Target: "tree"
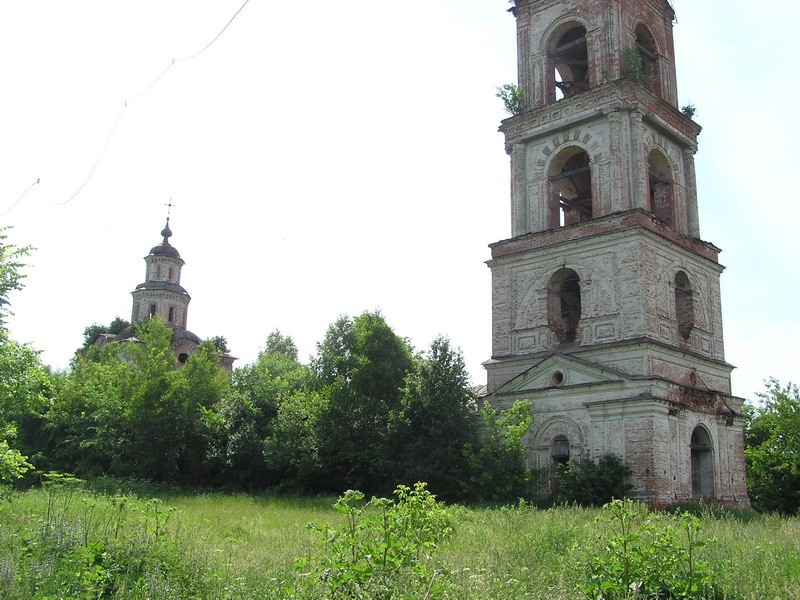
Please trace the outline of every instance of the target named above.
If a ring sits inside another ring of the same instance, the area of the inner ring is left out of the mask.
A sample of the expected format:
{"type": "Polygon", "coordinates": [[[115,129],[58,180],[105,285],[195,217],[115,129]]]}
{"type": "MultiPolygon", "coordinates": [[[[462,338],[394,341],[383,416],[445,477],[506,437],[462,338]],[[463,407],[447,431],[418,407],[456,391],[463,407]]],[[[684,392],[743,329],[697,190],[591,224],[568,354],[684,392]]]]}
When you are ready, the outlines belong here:
{"type": "Polygon", "coordinates": [[[221,421],[213,452],[220,466],[218,476],[221,480],[241,486],[260,487],[276,483],[286,468],[280,461],[267,455],[273,452],[281,453],[273,446],[265,450],[265,442],[272,433],[274,424],[281,405],[294,395],[307,387],[310,379],[310,369],[297,361],[297,349],[291,338],[275,331],[268,336],[265,347],[254,363],[236,370],[234,374],[234,392],[216,408],[221,421]]]}
{"type": "Polygon", "coordinates": [[[229,393],[229,376],[219,365],[219,354],[212,342],[203,342],[182,368],[178,369],[177,360],[170,346],[173,333],[162,318],[156,317],[135,326],[136,340],[111,343],[102,348],[91,347],[85,356],[78,356],[72,372],[54,400],[48,421],[56,443],[51,453],[60,468],[86,476],[104,474],[141,477],[159,481],[203,483],[212,409],[229,393]]]}
{"type": "Polygon", "coordinates": [[[213,440],[212,435],[214,422],[213,409],[230,395],[231,383],[230,374],[220,367],[220,351],[214,342],[210,340],[201,343],[182,368],[168,373],[168,390],[161,399],[162,415],[172,429],[173,439],[171,450],[175,462],[176,478],[180,483],[202,484],[207,482],[206,459],[213,440]]]}
{"type": "Polygon", "coordinates": [[[5,329],[5,317],[11,314],[9,307],[10,302],[9,297],[10,292],[22,289],[22,280],[26,276],[20,271],[24,265],[20,260],[28,256],[31,250],[30,246],[21,247],[6,243],[8,227],[0,228],[0,329],[5,329]]]}
{"type": "Polygon", "coordinates": [[[39,358],[39,352],[28,345],[19,343],[11,339],[5,326],[5,319],[10,313],[10,292],[22,289],[22,281],[25,277],[21,270],[24,264],[20,261],[30,253],[30,246],[20,247],[6,243],[6,228],[0,228],[0,485],[5,485],[22,476],[31,466],[17,446],[22,428],[22,442],[24,446],[30,437],[29,427],[46,409],[51,387],[49,377],[39,358]]]}
{"type": "Polygon", "coordinates": [[[769,379],[766,392],[758,394],[762,403],[757,406],[745,406],[748,418],[745,434],[745,456],[747,465],[748,491],[754,508],[765,511],[774,511],[789,515],[797,514],[800,509],[800,388],[792,382],[783,387],[776,379],[769,379]]]}
{"type": "Polygon", "coordinates": [[[88,326],[84,329],[82,350],[88,349],[97,339],[101,334],[119,334],[126,328],[130,326],[129,322],[118,316],[107,325],[103,325],[95,323],[88,326]]]}
{"type": "Polygon", "coordinates": [[[45,417],[50,443],[46,449],[51,469],[61,470],[87,477],[109,474],[115,475],[130,474],[134,467],[131,455],[131,435],[127,420],[130,400],[137,386],[137,375],[134,363],[120,358],[120,344],[114,343],[101,348],[92,347],[86,355],[77,356],[63,383],[54,396],[52,404],[45,417]]]}
{"type": "Polygon", "coordinates": [[[299,491],[309,491],[318,490],[323,487],[320,483],[325,475],[320,456],[320,449],[327,434],[328,424],[324,417],[328,414],[327,397],[315,390],[299,390],[283,399],[278,408],[278,413],[264,444],[264,456],[268,467],[284,487],[299,491]]]}
{"type": "Polygon", "coordinates": [[[298,350],[296,344],[290,336],[284,336],[277,328],[268,335],[263,353],[276,354],[283,355],[296,362],[298,359],[298,350]]]}
{"type": "Polygon", "coordinates": [[[319,483],[331,491],[355,488],[373,492],[389,489],[396,476],[394,462],[388,452],[387,436],[391,413],[400,410],[400,402],[405,375],[413,367],[413,356],[408,342],[395,334],[379,312],[365,312],[355,318],[343,316],[329,327],[325,337],[317,346],[317,354],[312,361],[312,367],[316,375],[317,389],[326,398],[326,409],[320,420],[325,423],[325,434],[320,441],[320,458],[326,478],[319,483]]]}
{"type": "Polygon", "coordinates": [[[529,400],[517,401],[509,410],[497,411],[487,403],[482,409],[482,438],[478,447],[467,446],[465,452],[470,464],[472,477],[470,494],[481,501],[511,501],[531,495],[532,474],[526,467],[527,452],[523,440],[528,433],[533,422],[533,405],[529,400]]]}
{"type": "Polygon", "coordinates": [[[229,348],[227,340],[224,336],[213,336],[206,341],[210,342],[219,354],[225,354],[229,352],[229,348]]]}
{"type": "Polygon", "coordinates": [[[477,421],[477,399],[470,387],[462,352],[453,348],[447,338],[436,337],[426,354],[417,361],[415,367],[406,377],[401,400],[401,406],[392,423],[391,443],[399,464],[402,481],[408,483],[423,481],[441,498],[454,500],[462,498],[468,482],[468,462],[464,451],[467,444],[476,445],[478,440],[477,421]]]}

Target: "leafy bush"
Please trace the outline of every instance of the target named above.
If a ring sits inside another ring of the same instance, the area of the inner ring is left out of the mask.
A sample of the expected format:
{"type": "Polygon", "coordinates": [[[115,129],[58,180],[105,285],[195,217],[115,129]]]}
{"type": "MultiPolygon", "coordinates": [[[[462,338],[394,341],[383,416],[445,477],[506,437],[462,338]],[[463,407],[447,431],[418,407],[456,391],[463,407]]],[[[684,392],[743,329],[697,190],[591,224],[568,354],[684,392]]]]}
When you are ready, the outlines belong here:
{"type": "Polygon", "coordinates": [[[745,406],[748,422],[745,432],[745,453],[748,481],[748,492],[754,508],[763,511],[775,511],[785,515],[800,514],[800,387],[791,383],[783,387],[775,378],[767,383],[767,391],[759,394],[761,402],[759,407],[745,406]]]}
{"type": "Polygon", "coordinates": [[[631,489],[631,485],[627,483],[627,479],[630,474],[630,468],[617,456],[613,454],[602,454],[596,462],[588,458],[580,461],[569,461],[559,470],[557,500],[564,503],[575,503],[585,506],[600,506],[614,499],[624,498],[631,489]]]}
{"type": "MultiPolygon", "coordinates": [[[[449,537],[452,531],[450,513],[426,488],[426,483],[416,483],[414,489],[399,485],[395,491],[396,500],[374,497],[364,504],[364,494],[358,491],[349,490],[336,502],[335,507],[346,519],[345,526],[339,529],[326,525],[311,525],[323,538],[325,549],[320,564],[305,575],[301,590],[293,590],[299,597],[373,599],[412,598],[420,597],[431,598],[441,597],[445,589],[441,581],[441,569],[434,564],[433,555],[439,543],[449,537]]],[[[308,558],[298,562],[298,569],[308,566],[308,558]]]]}
{"type": "Polygon", "coordinates": [[[665,513],[649,513],[645,506],[627,499],[613,501],[603,507],[603,512],[595,521],[603,531],[589,550],[587,570],[588,576],[584,589],[588,597],[605,600],[637,598],[711,599],[722,597],[710,567],[698,557],[698,552],[705,544],[700,535],[701,529],[699,518],[687,513],[672,515],[665,513]]]}
{"type": "Polygon", "coordinates": [[[496,88],[496,97],[500,98],[503,103],[505,109],[509,114],[513,116],[521,114],[525,109],[526,99],[526,95],[523,89],[514,84],[504,84],[503,86],[496,88]]]}
{"type": "Polygon", "coordinates": [[[483,421],[483,433],[479,448],[474,448],[470,443],[464,448],[472,473],[470,492],[479,501],[513,501],[531,496],[533,475],[526,465],[527,450],[523,441],[533,422],[532,403],[526,400],[515,402],[511,408],[499,412],[489,405],[485,405],[481,414],[483,421]]]}
{"type": "Polygon", "coordinates": [[[650,85],[650,79],[645,70],[645,60],[636,46],[629,46],[624,49],[622,59],[622,76],[646,85],[650,85]]]}
{"type": "Polygon", "coordinates": [[[14,480],[22,478],[25,473],[29,471],[32,467],[27,461],[27,457],[23,456],[18,450],[10,447],[5,439],[0,442],[0,499],[14,480]]]}

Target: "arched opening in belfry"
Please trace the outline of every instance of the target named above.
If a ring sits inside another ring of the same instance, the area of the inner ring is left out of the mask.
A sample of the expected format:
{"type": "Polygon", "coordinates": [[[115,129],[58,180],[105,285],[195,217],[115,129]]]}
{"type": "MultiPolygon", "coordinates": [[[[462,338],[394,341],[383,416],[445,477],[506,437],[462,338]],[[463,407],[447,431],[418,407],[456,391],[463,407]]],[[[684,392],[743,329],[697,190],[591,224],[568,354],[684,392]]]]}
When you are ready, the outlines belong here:
{"type": "Polygon", "coordinates": [[[553,65],[553,80],[554,100],[567,98],[589,88],[589,68],[586,30],[582,25],[572,24],[559,30],[564,33],[557,35],[556,41],[550,49],[549,55],[553,65]]]}
{"type": "Polygon", "coordinates": [[[581,317],[581,299],[580,278],[574,270],[567,268],[561,268],[550,278],[547,295],[548,322],[559,343],[565,344],[574,342],[577,336],[578,325],[581,317]]]}
{"type": "Polygon", "coordinates": [[[643,82],[654,92],[660,96],[662,93],[658,61],[658,51],[654,36],[645,25],[641,24],[635,30],[636,37],[635,42],[635,47],[640,59],[643,78],[643,82]]]}
{"type": "Polygon", "coordinates": [[[567,436],[559,435],[554,438],[551,445],[550,452],[551,466],[550,470],[551,486],[551,492],[555,493],[558,489],[558,476],[560,471],[565,468],[570,459],[570,444],[567,436]]]}
{"type": "Polygon", "coordinates": [[[592,187],[590,158],[587,152],[581,148],[574,146],[561,151],[553,161],[551,166],[549,180],[551,192],[551,203],[549,219],[550,228],[568,225],[593,219],[592,187]]]}
{"type": "Polygon", "coordinates": [[[713,451],[711,438],[704,426],[697,426],[692,433],[690,442],[691,462],[692,496],[693,500],[709,499],[714,497],[714,476],[713,451]]]}
{"type": "Polygon", "coordinates": [[[675,309],[678,332],[681,338],[688,340],[694,325],[694,306],[692,289],[690,281],[687,274],[683,271],[678,271],[675,276],[674,284],[675,292],[675,309]]]}
{"type": "Polygon", "coordinates": [[[674,202],[672,168],[664,154],[656,149],[651,151],[648,157],[649,199],[651,212],[668,226],[673,227],[675,223],[675,207],[674,202]]]}

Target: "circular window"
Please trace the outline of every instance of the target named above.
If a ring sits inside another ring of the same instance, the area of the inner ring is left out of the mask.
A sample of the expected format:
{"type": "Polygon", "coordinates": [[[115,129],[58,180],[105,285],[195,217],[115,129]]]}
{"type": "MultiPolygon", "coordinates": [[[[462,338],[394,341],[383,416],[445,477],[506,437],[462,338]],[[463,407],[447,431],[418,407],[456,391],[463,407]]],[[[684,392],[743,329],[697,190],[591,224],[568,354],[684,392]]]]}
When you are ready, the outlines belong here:
{"type": "Polygon", "coordinates": [[[557,370],[552,373],[551,379],[554,385],[559,386],[563,384],[565,379],[565,374],[561,370],[557,370]]]}

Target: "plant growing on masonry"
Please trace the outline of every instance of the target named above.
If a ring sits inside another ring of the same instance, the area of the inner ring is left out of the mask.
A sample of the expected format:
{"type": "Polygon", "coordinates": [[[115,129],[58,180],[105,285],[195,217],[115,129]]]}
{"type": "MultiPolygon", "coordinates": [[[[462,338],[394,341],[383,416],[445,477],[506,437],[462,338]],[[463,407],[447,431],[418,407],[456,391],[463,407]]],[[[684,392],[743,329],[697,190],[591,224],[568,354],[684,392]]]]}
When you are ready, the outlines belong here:
{"type": "Polygon", "coordinates": [[[623,77],[639,82],[645,85],[650,85],[650,79],[645,70],[645,61],[642,55],[635,46],[630,46],[625,48],[623,52],[622,69],[623,77]]]}
{"type": "Polygon", "coordinates": [[[505,109],[510,115],[515,116],[520,114],[524,111],[526,102],[526,95],[523,89],[514,84],[505,84],[497,89],[496,97],[502,100],[505,109]]]}
{"type": "Polygon", "coordinates": [[[681,112],[689,118],[693,118],[696,112],[696,108],[694,104],[689,103],[681,107],[681,112]]]}

